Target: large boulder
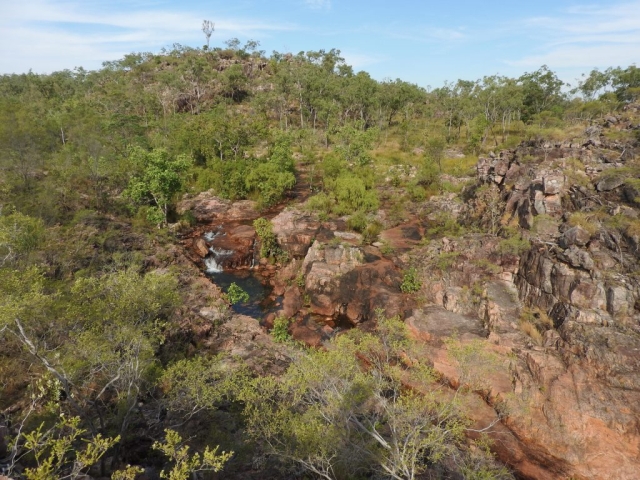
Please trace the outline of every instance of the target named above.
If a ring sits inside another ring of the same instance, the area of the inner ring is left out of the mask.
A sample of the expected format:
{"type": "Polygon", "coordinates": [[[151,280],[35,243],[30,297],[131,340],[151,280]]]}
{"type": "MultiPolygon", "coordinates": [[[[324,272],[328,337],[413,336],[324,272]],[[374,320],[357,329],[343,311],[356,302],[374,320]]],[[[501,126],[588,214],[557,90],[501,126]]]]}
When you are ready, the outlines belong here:
{"type": "Polygon", "coordinates": [[[294,257],[304,257],[312,244],[316,236],[321,225],[317,218],[313,215],[295,208],[287,208],[281,212],[272,219],[273,231],[277,238],[278,242],[282,248],[294,257]]]}
{"type": "Polygon", "coordinates": [[[353,324],[365,321],[373,317],[377,309],[381,308],[386,314],[391,316],[400,313],[402,309],[403,296],[400,291],[400,273],[391,261],[381,257],[375,248],[371,247],[362,248],[340,243],[323,244],[316,240],[309,250],[302,266],[305,282],[305,293],[310,297],[310,313],[327,317],[343,317],[353,324]]]}

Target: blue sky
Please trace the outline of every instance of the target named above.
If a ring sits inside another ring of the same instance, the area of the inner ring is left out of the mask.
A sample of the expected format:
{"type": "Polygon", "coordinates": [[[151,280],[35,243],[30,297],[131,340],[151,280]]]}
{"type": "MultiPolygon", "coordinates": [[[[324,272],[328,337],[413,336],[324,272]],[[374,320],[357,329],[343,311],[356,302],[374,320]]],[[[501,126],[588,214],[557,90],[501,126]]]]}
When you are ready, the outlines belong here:
{"type": "Polygon", "coordinates": [[[24,72],[30,69],[38,73],[82,66],[87,69],[100,68],[102,61],[118,59],[128,52],[147,51],[155,52],[174,43],[200,47],[206,42],[200,27],[204,18],[216,23],[210,46],[223,46],[224,41],[233,37],[258,40],[266,53],[337,48],[356,70],[367,70],[375,79],[399,78],[424,86],[439,87],[447,80],[475,79],[494,74],[517,76],[546,64],[569,83],[594,68],[640,64],[640,0],[600,0],[596,2],[535,0],[384,1],[380,0],[278,0],[263,1],[234,0],[182,1],[0,0],[0,73],[24,72]]]}

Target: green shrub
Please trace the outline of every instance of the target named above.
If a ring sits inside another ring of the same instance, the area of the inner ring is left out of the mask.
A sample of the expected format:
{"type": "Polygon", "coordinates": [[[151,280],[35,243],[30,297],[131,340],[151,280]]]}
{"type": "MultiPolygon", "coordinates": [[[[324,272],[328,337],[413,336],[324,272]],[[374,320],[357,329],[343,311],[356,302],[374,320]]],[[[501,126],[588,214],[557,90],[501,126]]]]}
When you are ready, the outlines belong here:
{"type": "Polygon", "coordinates": [[[380,248],[380,252],[384,255],[389,255],[393,254],[395,250],[387,240],[383,240],[382,242],[382,246],[380,248]]]}
{"type": "Polygon", "coordinates": [[[482,259],[473,260],[473,264],[491,274],[497,274],[501,272],[501,268],[493,263],[486,259],[482,258],[482,259]]]}
{"type": "Polygon", "coordinates": [[[442,212],[436,215],[435,220],[431,222],[430,226],[427,230],[428,235],[437,237],[444,236],[458,237],[464,234],[466,230],[452,215],[446,212],[442,212]]]}
{"type": "Polygon", "coordinates": [[[522,237],[518,236],[513,236],[503,240],[498,244],[498,252],[502,254],[520,255],[531,248],[530,242],[526,239],[522,237]]]}
{"type": "Polygon", "coordinates": [[[359,211],[352,215],[351,215],[347,221],[347,227],[352,230],[361,233],[368,227],[369,221],[365,213],[359,211]]]}
{"type": "Polygon", "coordinates": [[[334,213],[341,215],[349,214],[355,211],[371,212],[378,209],[379,203],[377,196],[376,191],[372,189],[368,189],[364,181],[360,178],[350,173],[344,173],[336,179],[332,189],[336,199],[336,204],[334,207],[334,213]]]}
{"type": "Polygon", "coordinates": [[[332,207],[334,203],[330,196],[323,192],[321,192],[309,198],[305,206],[306,209],[311,212],[317,213],[320,215],[328,215],[331,213],[332,207]]]}
{"type": "Polygon", "coordinates": [[[0,260],[4,259],[7,260],[21,255],[25,255],[39,247],[45,239],[45,229],[42,220],[24,215],[18,212],[7,215],[0,215],[0,260]]]}
{"type": "Polygon", "coordinates": [[[273,225],[267,218],[259,218],[254,221],[253,225],[261,242],[260,254],[261,258],[269,258],[284,263],[288,260],[288,254],[284,251],[281,248],[277,241],[276,235],[273,232],[273,225]]]}
{"type": "Polygon", "coordinates": [[[452,267],[455,262],[460,255],[460,252],[444,252],[439,254],[435,261],[435,265],[439,270],[443,272],[447,270],[452,267]]]}
{"type": "Polygon", "coordinates": [[[187,210],[181,217],[181,221],[185,222],[185,224],[191,227],[195,226],[197,224],[197,220],[194,214],[191,210],[187,210]]]}
{"type": "Polygon", "coordinates": [[[239,303],[247,303],[250,299],[249,294],[234,282],[229,285],[227,292],[227,297],[229,301],[232,305],[239,303]]]}
{"type": "Polygon", "coordinates": [[[422,282],[420,281],[418,272],[415,267],[411,267],[403,272],[403,280],[401,284],[400,288],[403,293],[414,293],[420,290],[422,286],[422,282]]]}
{"type": "Polygon", "coordinates": [[[363,236],[363,243],[367,244],[371,244],[377,240],[379,235],[382,230],[383,226],[379,221],[375,220],[367,225],[366,229],[362,232],[363,236]]]}
{"type": "Polygon", "coordinates": [[[271,334],[275,342],[284,343],[290,341],[292,337],[291,336],[288,330],[289,329],[290,321],[287,317],[279,316],[274,321],[274,325],[271,331],[271,334]]]}
{"type": "Polygon", "coordinates": [[[410,198],[414,202],[420,202],[426,200],[427,196],[427,191],[421,186],[416,184],[408,185],[407,192],[410,198]]]}

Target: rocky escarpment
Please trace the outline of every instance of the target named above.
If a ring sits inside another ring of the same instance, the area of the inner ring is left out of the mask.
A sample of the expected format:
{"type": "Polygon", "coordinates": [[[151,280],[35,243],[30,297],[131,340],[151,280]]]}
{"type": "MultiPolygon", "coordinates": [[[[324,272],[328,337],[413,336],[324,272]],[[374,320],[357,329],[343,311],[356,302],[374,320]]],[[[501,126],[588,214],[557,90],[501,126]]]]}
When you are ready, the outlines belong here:
{"type": "MultiPolygon", "coordinates": [[[[501,413],[501,428],[491,431],[497,455],[526,478],[636,478],[640,469],[640,292],[636,223],[640,217],[635,198],[635,143],[626,144],[591,138],[559,144],[532,143],[479,160],[477,185],[466,192],[469,209],[477,209],[479,200],[485,203],[484,216],[475,222],[495,222],[508,238],[484,235],[444,238],[414,252],[425,279],[424,295],[434,306],[414,311],[408,322],[414,333],[429,343],[434,366],[454,384],[463,374],[442,345],[440,340],[455,329],[464,341],[486,337],[492,350],[504,359],[509,358],[510,384],[496,375],[487,375],[487,402],[501,413]],[[518,256],[505,247],[512,235],[523,235],[518,256]],[[497,193],[479,199],[482,185],[497,193]],[[514,234],[513,224],[523,229],[514,234]],[[522,250],[528,238],[530,247],[522,250]]],[[[463,221],[471,221],[477,212],[461,211],[463,221]]],[[[493,414],[486,411],[481,423],[491,425],[493,414]]]]}

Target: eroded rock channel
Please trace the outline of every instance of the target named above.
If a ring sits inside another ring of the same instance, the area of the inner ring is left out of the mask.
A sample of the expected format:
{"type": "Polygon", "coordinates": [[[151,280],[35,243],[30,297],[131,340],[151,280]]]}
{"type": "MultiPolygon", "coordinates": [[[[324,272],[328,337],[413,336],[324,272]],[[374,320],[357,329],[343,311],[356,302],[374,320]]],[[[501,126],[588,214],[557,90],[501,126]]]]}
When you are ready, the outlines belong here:
{"type": "MultiPolygon", "coordinates": [[[[292,319],[291,332],[293,337],[310,345],[319,345],[338,331],[360,325],[372,318],[378,309],[391,316],[401,314],[407,299],[400,292],[401,273],[396,261],[384,257],[375,246],[361,246],[361,235],[346,230],[345,221],[320,222],[314,215],[292,207],[265,213],[272,223],[278,243],[290,261],[285,266],[259,257],[260,241],[252,224],[261,214],[251,201],[227,202],[206,193],[183,201],[180,208],[192,211],[198,224],[182,241],[188,255],[217,286],[226,291],[231,283],[235,283],[249,294],[251,300],[233,306],[235,312],[251,316],[267,328],[271,327],[277,315],[292,319]]],[[[415,237],[415,228],[407,230],[415,237]]]]}

